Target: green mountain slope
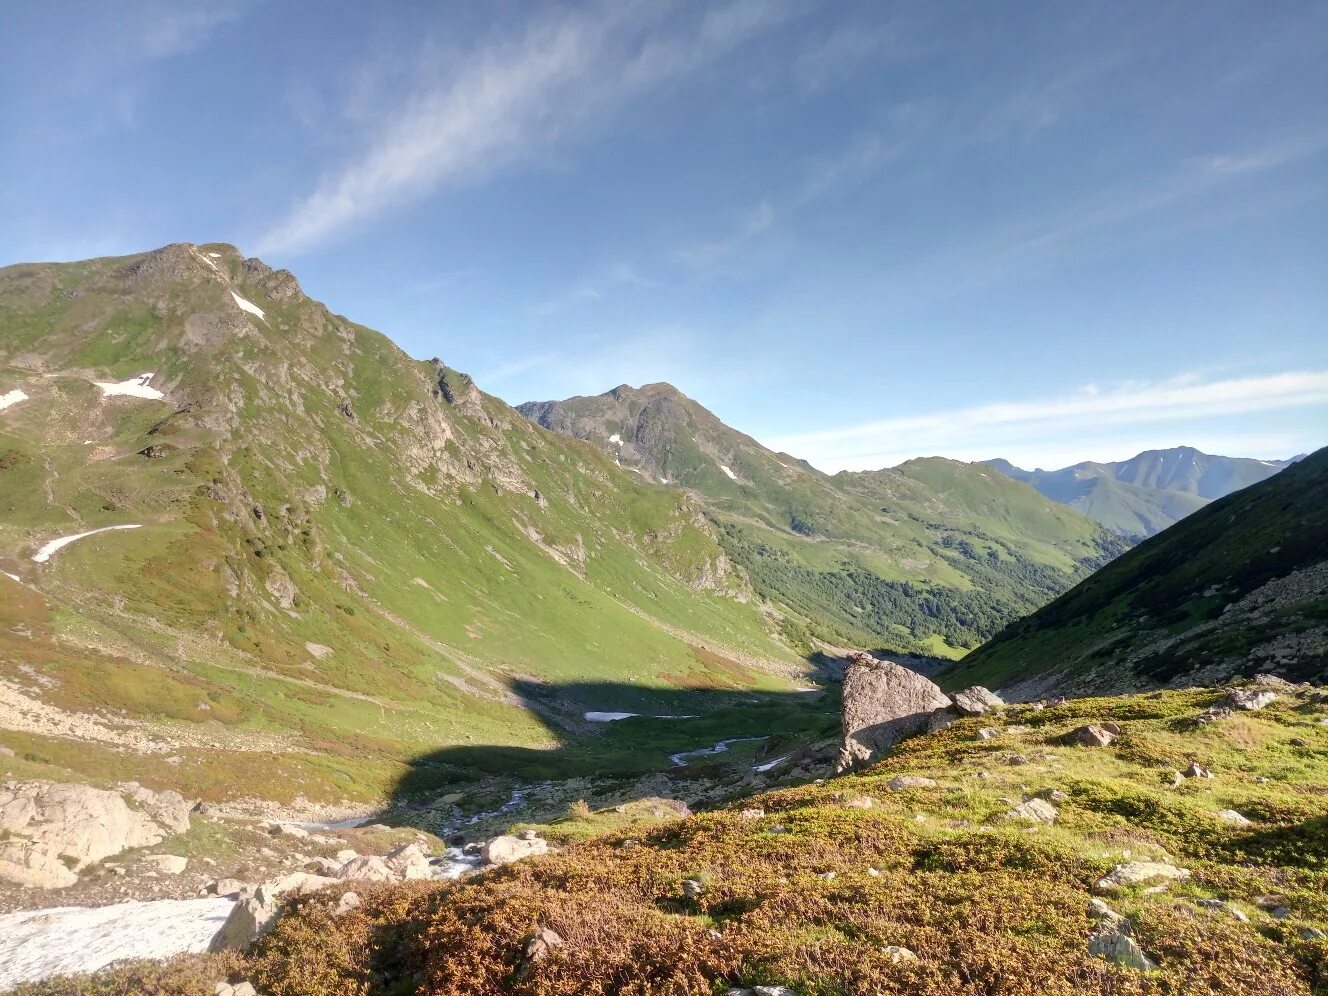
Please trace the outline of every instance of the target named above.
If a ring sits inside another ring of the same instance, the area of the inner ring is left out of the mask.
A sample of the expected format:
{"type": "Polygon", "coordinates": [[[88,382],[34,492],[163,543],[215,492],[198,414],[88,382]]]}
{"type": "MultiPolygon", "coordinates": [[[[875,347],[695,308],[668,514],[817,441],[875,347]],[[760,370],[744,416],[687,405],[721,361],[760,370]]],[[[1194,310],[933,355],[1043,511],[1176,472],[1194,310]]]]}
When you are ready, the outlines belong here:
{"type": "Polygon", "coordinates": [[[1111,463],[1086,462],[1054,471],[1025,471],[1001,459],[986,462],[1005,475],[1029,484],[1048,497],[1072,507],[1115,532],[1125,536],[1152,536],[1212,501],[1269,477],[1291,464],[1292,460],[1272,461],[1214,456],[1185,446],[1162,450],[1146,451],[1129,460],[1111,463]]]}
{"type": "Polygon", "coordinates": [[[948,680],[961,684],[980,682],[992,687],[1016,685],[1031,694],[1049,690],[1137,688],[1160,684],[1203,683],[1266,670],[1298,680],[1328,676],[1328,448],[1307,457],[1273,477],[1213,503],[1125,554],[1043,609],[1018,622],[963,660],[948,680]]]}
{"type": "Polygon", "coordinates": [[[596,443],[622,464],[649,478],[688,489],[704,499],[728,556],[745,570],[757,591],[780,607],[789,637],[800,644],[873,645],[896,651],[952,656],[994,634],[1004,623],[1039,606],[1125,547],[1091,521],[984,467],[940,460],[914,461],[899,468],[867,474],[825,475],[798,459],[766,449],[666,383],[636,389],[623,385],[603,395],[521,405],[517,410],[546,427],[596,443]]]}
{"type": "Polygon", "coordinates": [[[134,778],[208,797],[372,799],[402,781],[413,758],[453,743],[551,745],[550,729],[513,687],[611,681],[613,701],[561,702],[560,724],[576,729],[580,709],[635,709],[672,689],[784,688],[799,658],[776,636],[694,500],[618,468],[598,448],[541,430],[440,362],[414,361],[378,333],[336,315],[304,295],[294,277],[221,245],[176,245],[141,256],[0,269],[0,397],[28,396],[0,409],[0,569],[0,673],[0,730],[6,745],[34,759],[34,777],[114,777],[133,754],[134,778]],[[32,558],[50,540],[108,526],[132,526],[75,541],[42,563],[32,558]],[[119,384],[151,372],[148,384],[107,396],[95,383],[119,384]]]}

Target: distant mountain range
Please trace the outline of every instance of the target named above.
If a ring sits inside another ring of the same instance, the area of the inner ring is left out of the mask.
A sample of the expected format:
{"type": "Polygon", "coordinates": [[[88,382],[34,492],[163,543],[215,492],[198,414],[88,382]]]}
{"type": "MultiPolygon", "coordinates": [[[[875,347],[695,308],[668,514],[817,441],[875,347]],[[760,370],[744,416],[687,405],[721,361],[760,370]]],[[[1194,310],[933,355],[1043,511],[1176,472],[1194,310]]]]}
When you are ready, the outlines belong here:
{"type": "Polygon", "coordinates": [[[1028,483],[1050,499],[1067,504],[1122,536],[1142,538],[1153,535],[1213,501],[1270,477],[1297,460],[1262,460],[1209,455],[1187,445],[1167,449],[1145,451],[1126,461],[1100,463],[1087,461],[1057,470],[1023,470],[1000,458],[985,462],[1010,478],[1028,483]]]}
{"type": "Polygon", "coordinates": [[[1217,500],[1157,536],[1148,539],[1042,609],[1016,623],[963,660],[947,679],[957,686],[978,682],[1029,698],[1056,692],[1068,694],[1112,693],[1169,684],[1182,686],[1215,684],[1236,675],[1269,672],[1291,679],[1325,681],[1328,669],[1328,447],[1303,458],[1280,474],[1217,500]]]}
{"type": "Polygon", "coordinates": [[[935,458],[911,461],[891,470],[826,475],[800,459],[764,448],[667,383],[636,388],[623,385],[601,395],[523,404],[517,410],[544,427],[597,444],[620,464],[653,481],[685,489],[702,500],[726,552],[780,615],[783,630],[795,645],[811,650],[816,641],[839,646],[870,646],[894,651],[953,656],[993,635],[1006,622],[1036,608],[1128,546],[1074,510],[1049,503],[1029,487],[977,465],[935,458]]]}

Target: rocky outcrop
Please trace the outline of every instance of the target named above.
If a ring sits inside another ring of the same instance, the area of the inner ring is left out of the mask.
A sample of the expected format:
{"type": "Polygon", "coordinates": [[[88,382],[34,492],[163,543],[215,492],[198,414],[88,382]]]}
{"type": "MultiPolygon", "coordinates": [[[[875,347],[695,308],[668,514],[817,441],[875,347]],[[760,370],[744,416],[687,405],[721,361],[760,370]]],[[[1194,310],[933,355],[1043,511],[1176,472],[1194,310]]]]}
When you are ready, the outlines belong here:
{"type": "Polygon", "coordinates": [[[1003,699],[983,686],[973,686],[957,692],[954,696],[954,706],[959,712],[970,715],[980,715],[995,709],[1003,707],[1005,703],[1003,699]]]}
{"type": "Polygon", "coordinates": [[[903,740],[929,730],[934,712],[950,708],[951,700],[933,682],[918,674],[891,662],[877,659],[865,653],[854,653],[845,674],[842,702],[843,740],[838,769],[843,771],[866,763],[903,740]]]}
{"type": "Polygon", "coordinates": [[[73,885],[78,879],[78,869],[131,848],[151,846],[189,828],[189,804],[176,792],[154,792],[132,782],[122,787],[123,792],[97,789],[84,785],[56,783],[45,781],[9,781],[0,788],[0,879],[32,887],[55,888],[73,885]]]}

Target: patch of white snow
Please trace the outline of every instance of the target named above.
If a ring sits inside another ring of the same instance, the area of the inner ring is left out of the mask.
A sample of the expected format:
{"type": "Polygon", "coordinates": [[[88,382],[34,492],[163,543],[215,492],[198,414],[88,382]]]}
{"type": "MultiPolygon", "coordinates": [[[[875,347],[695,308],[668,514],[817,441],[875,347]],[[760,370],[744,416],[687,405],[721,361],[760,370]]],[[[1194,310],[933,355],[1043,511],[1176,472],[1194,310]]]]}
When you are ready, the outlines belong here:
{"type": "Polygon", "coordinates": [[[242,310],[255,315],[261,319],[265,320],[265,312],[256,305],[232,291],[231,294],[236,303],[242,310]]]}
{"type": "Polygon", "coordinates": [[[29,397],[25,392],[20,389],[15,389],[0,395],[0,410],[3,410],[13,405],[28,399],[29,397]]]}
{"type": "Polygon", "coordinates": [[[142,528],[140,524],[124,524],[103,527],[85,532],[53,540],[43,545],[31,559],[36,562],[41,563],[47,562],[52,555],[67,545],[77,540],[106,531],[142,528]]]}
{"type": "Polygon", "coordinates": [[[621,446],[623,443],[620,434],[614,433],[609,438],[609,442],[621,446]]]}
{"type": "Polygon", "coordinates": [[[789,755],[785,755],[759,765],[753,766],[752,770],[759,773],[763,773],[769,771],[787,759],[789,755]]]}
{"type": "Polygon", "coordinates": [[[604,723],[617,721],[635,717],[640,714],[629,712],[613,712],[591,711],[584,713],[584,720],[591,722],[604,723]]]}
{"type": "Polygon", "coordinates": [[[207,255],[213,258],[220,258],[222,254],[215,252],[208,252],[207,255]]]}
{"type": "Polygon", "coordinates": [[[5,574],[9,578],[18,583],[22,583],[20,577],[11,573],[7,572],[0,572],[5,574]]]}
{"type": "Polygon", "coordinates": [[[724,465],[719,465],[722,472],[732,480],[737,480],[737,477],[732,470],[728,467],[724,465]]]}
{"type": "Polygon", "coordinates": [[[164,958],[181,952],[204,952],[225,921],[235,903],[226,897],[184,900],[134,901],[96,908],[65,907],[0,915],[0,989],[62,973],[90,972],[124,958],[164,958]]]}
{"type": "Polygon", "coordinates": [[[93,382],[102,391],[104,396],[128,396],[158,400],[165,397],[162,392],[149,386],[148,383],[155,374],[151,373],[144,373],[120,383],[93,382]]]}

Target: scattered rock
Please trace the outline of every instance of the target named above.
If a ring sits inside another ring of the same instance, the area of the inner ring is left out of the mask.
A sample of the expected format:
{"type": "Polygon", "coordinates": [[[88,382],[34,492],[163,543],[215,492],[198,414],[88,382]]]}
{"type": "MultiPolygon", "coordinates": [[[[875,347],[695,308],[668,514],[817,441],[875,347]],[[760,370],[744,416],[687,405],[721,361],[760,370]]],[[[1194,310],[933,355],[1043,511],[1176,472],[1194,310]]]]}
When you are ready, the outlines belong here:
{"type": "Polygon", "coordinates": [[[275,897],[265,887],[260,886],[253,897],[239,901],[232,909],[225,923],[210,943],[209,950],[217,954],[229,950],[242,951],[269,931],[278,918],[280,909],[275,897]]]}
{"type": "Polygon", "coordinates": [[[1121,925],[1101,927],[1091,935],[1088,944],[1088,952],[1092,955],[1102,958],[1122,968],[1144,971],[1154,970],[1159,966],[1146,955],[1132,936],[1121,929],[1128,921],[1121,925]]]}
{"type": "Polygon", "coordinates": [[[686,879],[682,881],[681,886],[684,897],[689,900],[697,900],[705,891],[705,887],[703,883],[696,879],[686,879]]]}
{"type": "Polygon", "coordinates": [[[986,727],[978,730],[977,735],[977,739],[983,741],[993,739],[1000,735],[1001,730],[997,728],[986,727]]]}
{"type": "Polygon", "coordinates": [[[528,962],[536,963],[545,959],[556,950],[566,945],[564,939],[555,931],[546,927],[540,927],[527,936],[523,945],[523,955],[528,962]]]}
{"type": "Polygon", "coordinates": [[[388,882],[395,880],[396,876],[393,870],[382,857],[375,855],[367,855],[354,858],[344,864],[338,873],[338,878],[345,880],[355,879],[360,880],[388,882]]]}
{"type": "Polygon", "coordinates": [[[399,846],[386,855],[385,861],[389,868],[404,880],[425,879],[432,877],[429,862],[429,856],[415,843],[399,846]]]}
{"type": "Polygon", "coordinates": [[[1111,745],[1117,738],[1118,734],[1114,733],[1102,726],[1096,725],[1087,725],[1078,728],[1067,735],[1065,739],[1067,743],[1075,744],[1088,747],[1105,747],[1111,745]]]}
{"type": "Polygon", "coordinates": [[[1328,934],[1318,928],[1312,927],[1306,927],[1300,930],[1298,937],[1302,940],[1311,941],[1328,939],[1328,934]]]}
{"type": "Polygon", "coordinates": [[[740,814],[741,819],[748,821],[755,821],[765,817],[765,810],[761,808],[744,808],[740,814]]]}
{"type": "Polygon", "coordinates": [[[918,956],[911,950],[905,947],[896,945],[889,945],[884,948],[883,952],[893,964],[898,964],[919,961],[918,956]]]}
{"type": "Polygon", "coordinates": [[[1278,698],[1277,693],[1266,689],[1252,688],[1235,688],[1230,690],[1218,705],[1232,710],[1253,711],[1263,709],[1278,698]]]}
{"type": "Polygon", "coordinates": [[[849,808],[870,809],[874,807],[875,801],[873,797],[869,796],[859,796],[855,795],[845,801],[844,805],[849,808]]]}
{"type": "Polygon", "coordinates": [[[871,761],[881,752],[912,736],[925,732],[935,711],[951,706],[950,699],[935,684],[919,674],[891,662],[878,660],[865,653],[854,653],[845,675],[842,700],[843,743],[838,768],[843,771],[871,761]]]}
{"type": "Polygon", "coordinates": [[[1053,803],[1060,804],[1069,801],[1070,797],[1068,793],[1058,789],[1051,789],[1042,791],[1037,794],[1039,798],[1045,799],[1053,803]]]}
{"type": "Polygon", "coordinates": [[[244,981],[234,986],[231,992],[233,996],[257,996],[255,988],[251,983],[244,981]]]}
{"type": "Polygon", "coordinates": [[[1238,827],[1248,827],[1254,825],[1252,821],[1235,810],[1229,809],[1224,809],[1217,812],[1217,818],[1227,825],[1238,827]]]}
{"type": "Polygon", "coordinates": [[[903,791],[911,789],[928,788],[935,788],[938,782],[925,776],[902,775],[891,779],[888,784],[890,789],[894,791],[903,791]]]}
{"type": "Polygon", "coordinates": [[[358,894],[352,891],[348,891],[341,896],[334,912],[335,916],[342,916],[360,906],[362,902],[358,894]]]}
{"type": "Polygon", "coordinates": [[[1021,754],[1010,754],[1005,759],[1005,763],[1012,766],[1022,766],[1029,764],[1029,758],[1021,754]]]}
{"type": "Polygon", "coordinates": [[[548,850],[547,842],[541,838],[525,839],[510,835],[503,835],[493,838],[484,844],[482,854],[485,863],[491,865],[503,865],[530,857],[545,854],[548,850]]]}
{"type": "Polygon", "coordinates": [[[1188,778],[1211,779],[1215,777],[1212,771],[1203,767],[1196,762],[1191,762],[1183,774],[1188,778]]]}
{"type": "Polygon", "coordinates": [[[1008,814],[1009,819],[1028,822],[1049,824],[1053,823],[1059,814],[1057,808],[1049,802],[1039,798],[1033,798],[1013,807],[1008,814]]]}
{"type": "Polygon", "coordinates": [[[247,886],[239,880],[231,878],[225,878],[214,881],[205,887],[206,894],[222,897],[236,897],[245,891],[247,886]]]}
{"type": "Polygon", "coordinates": [[[270,833],[277,836],[285,836],[297,839],[307,839],[310,835],[309,831],[297,825],[286,823],[273,823],[270,828],[270,833]]]}
{"type": "Polygon", "coordinates": [[[184,872],[188,864],[188,859],[183,856],[162,854],[160,855],[148,855],[140,859],[140,863],[146,867],[163,874],[176,875],[184,872]]]}
{"type": "Polygon", "coordinates": [[[1115,891],[1141,885],[1158,882],[1185,881],[1190,877],[1190,871],[1164,862],[1130,861],[1118,865],[1106,876],[1098,881],[1095,886],[1098,891],[1115,891]]]}

